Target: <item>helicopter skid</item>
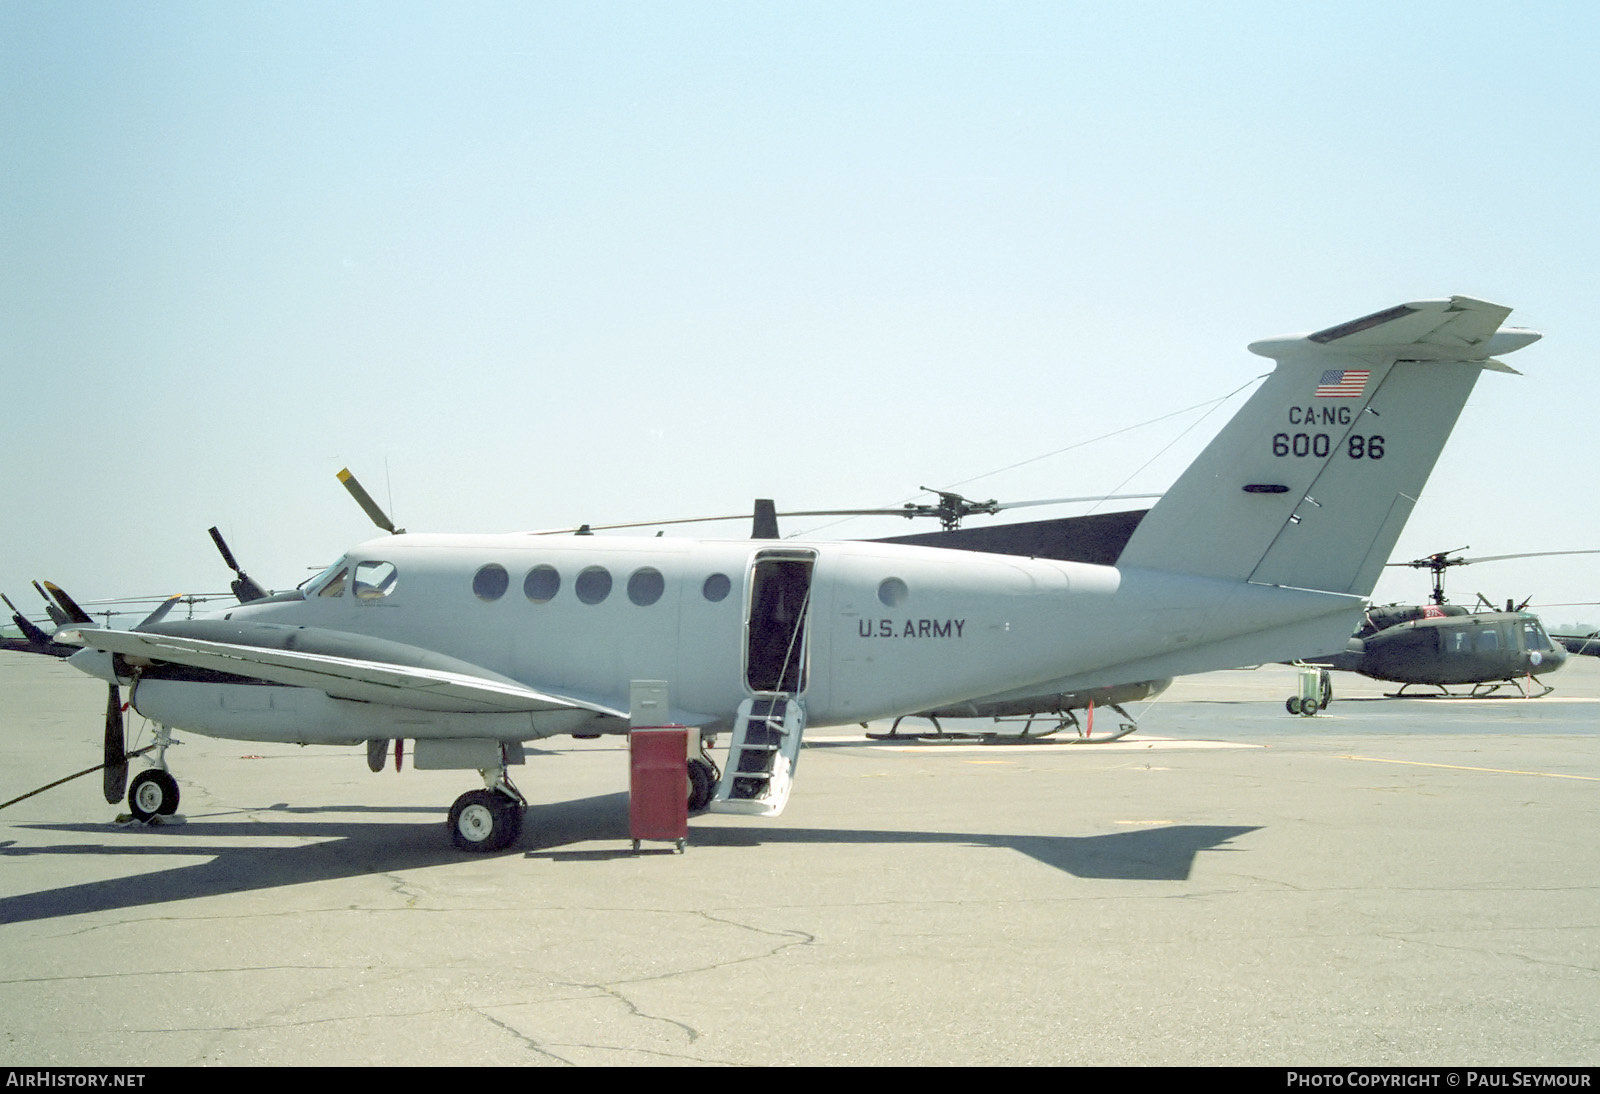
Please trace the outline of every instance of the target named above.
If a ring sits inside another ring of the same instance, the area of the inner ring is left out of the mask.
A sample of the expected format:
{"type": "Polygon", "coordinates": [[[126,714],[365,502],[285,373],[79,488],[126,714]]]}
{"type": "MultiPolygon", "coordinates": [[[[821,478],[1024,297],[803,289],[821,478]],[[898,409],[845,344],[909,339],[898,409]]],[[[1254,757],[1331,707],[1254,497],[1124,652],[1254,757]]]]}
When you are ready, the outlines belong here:
{"type": "Polygon", "coordinates": [[[1539,685],[1539,690],[1531,690],[1520,680],[1513,679],[1499,682],[1475,684],[1468,693],[1451,692],[1442,685],[1431,685],[1439,689],[1437,694],[1409,693],[1404,689],[1409,685],[1402,686],[1399,691],[1385,694],[1387,698],[1454,699],[1537,699],[1549,694],[1555,689],[1552,685],[1539,685]],[[1503,688],[1515,689],[1515,694],[1496,694],[1503,688]]]}
{"type": "Polygon", "coordinates": [[[1119,723],[1116,730],[1100,735],[1090,735],[1073,711],[1060,712],[1056,724],[1040,732],[1033,732],[1032,727],[1037,716],[1017,717],[995,717],[995,723],[1023,722],[1022,732],[1014,734],[992,732],[944,731],[937,717],[928,717],[934,728],[931,732],[899,732],[901,719],[897,718],[888,733],[866,733],[867,738],[874,741],[931,740],[978,740],[985,744],[1004,745],[1027,744],[1101,744],[1122,739],[1138,729],[1137,724],[1116,704],[1106,704],[1129,720],[1119,723]],[[1057,739],[1054,735],[1069,727],[1076,729],[1076,736],[1057,739]]]}

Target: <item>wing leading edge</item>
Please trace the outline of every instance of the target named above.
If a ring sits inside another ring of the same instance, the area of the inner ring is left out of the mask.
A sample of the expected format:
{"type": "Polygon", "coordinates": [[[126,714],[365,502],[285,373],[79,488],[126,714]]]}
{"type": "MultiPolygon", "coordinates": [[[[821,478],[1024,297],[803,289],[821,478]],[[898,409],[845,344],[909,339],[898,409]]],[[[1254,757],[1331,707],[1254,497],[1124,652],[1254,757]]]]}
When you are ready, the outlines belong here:
{"type": "Polygon", "coordinates": [[[80,628],[60,633],[57,640],[124,657],[178,665],[256,679],[272,683],[317,689],[337,698],[435,711],[477,713],[584,711],[626,719],[626,713],[596,703],[540,691],[507,678],[448,669],[392,663],[293,650],[273,649],[165,634],[80,628]]]}

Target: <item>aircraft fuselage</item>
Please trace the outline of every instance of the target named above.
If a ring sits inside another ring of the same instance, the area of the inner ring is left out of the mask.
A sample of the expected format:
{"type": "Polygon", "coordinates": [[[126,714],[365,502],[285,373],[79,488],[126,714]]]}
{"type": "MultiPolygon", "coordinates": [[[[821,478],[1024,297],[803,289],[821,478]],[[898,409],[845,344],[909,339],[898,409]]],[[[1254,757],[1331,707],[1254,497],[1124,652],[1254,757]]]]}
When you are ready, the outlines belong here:
{"type": "MultiPolygon", "coordinates": [[[[235,624],[306,628],[417,648],[514,680],[600,706],[626,712],[630,680],[667,680],[674,721],[714,728],[747,696],[776,690],[799,693],[812,726],[855,723],[974,700],[1124,683],[1270,658],[1286,626],[1328,649],[1341,646],[1360,603],[1355,597],[1095,565],[861,542],[708,541],[586,536],[404,535],[364,542],[302,591],[236,607],[225,618],[235,624]]],[[[625,723],[586,711],[518,713],[390,708],[194,674],[152,672],[139,683],[134,706],[164,724],[246,739],[326,741],[409,735],[406,723],[427,727],[416,735],[520,737],[625,728],[625,723]]],[[[197,623],[164,623],[162,631],[196,633],[197,623]]]]}

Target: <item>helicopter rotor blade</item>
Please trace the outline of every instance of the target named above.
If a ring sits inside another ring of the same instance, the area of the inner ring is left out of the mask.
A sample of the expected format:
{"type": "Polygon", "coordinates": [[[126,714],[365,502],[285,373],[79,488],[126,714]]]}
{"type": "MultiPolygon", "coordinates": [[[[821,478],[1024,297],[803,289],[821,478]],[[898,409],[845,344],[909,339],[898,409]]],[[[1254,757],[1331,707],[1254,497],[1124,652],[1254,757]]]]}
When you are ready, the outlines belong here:
{"type": "Polygon", "coordinates": [[[1120,500],[1134,500],[1157,499],[1163,495],[1157,493],[1145,494],[1118,494],[1000,502],[994,503],[997,510],[1058,504],[1120,500]]]}
{"type": "MultiPolygon", "coordinates": [[[[895,516],[909,519],[921,516],[940,516],[942,512],[940,505],[909,503],[899,507],[870,507],[817,510],[775,511],[773,518],[806,517],[895,516]]],[[[751,513],[747,513],[602,524],[590,524],[532,531],[526,534],[541,535],[577,534],[582,529],[592,532],[685,524],[751,520],[751,513]]],[[[1056,504],[1135,499],[1159,498],[1161,494],[1126,494],[1122,495],[1098,495],[1036,500],[970,502],[958,495],[949,495],[962,501],[961,514],[995,513],[1005,509],[1056,504]]],[[[777,538],[764,536],[753,538],[777,538]]]]}
{"type": "Polygon", "coordinates": [[[228,567],[236,574],[236,579],[231,585],[235,596],[242,604],[266,598],[270,594],[246,574],[239,565],[217,527],[213,525],[208,531],[228,567]]]}
{"type": "Polygon", "coordinates": [[[1600,553],[1600,549],[1582,549],[1578,550],[1532,552],[1477,557],[1461,559],[1459,564],[1468,564],[1522,558],[1572,555],[1600,553]]]}

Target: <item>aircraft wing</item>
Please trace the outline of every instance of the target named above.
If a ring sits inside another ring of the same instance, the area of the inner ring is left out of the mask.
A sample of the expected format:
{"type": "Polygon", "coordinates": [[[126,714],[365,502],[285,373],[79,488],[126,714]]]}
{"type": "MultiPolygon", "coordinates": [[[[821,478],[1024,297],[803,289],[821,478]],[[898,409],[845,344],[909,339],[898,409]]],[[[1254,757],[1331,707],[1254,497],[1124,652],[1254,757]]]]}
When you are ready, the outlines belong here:
{"type": "Polygon", "coordinates": [[[281,649],[273,649],[180,636],[129,631],[81,628],[59,634],[57,639],[122,656],[207,670],[287,685],[318,689],[333,697],[429,710],[482,713],[584,710],[626,719],[627,714],[592,702],[544,692],[501,676],[281,649]]]}

